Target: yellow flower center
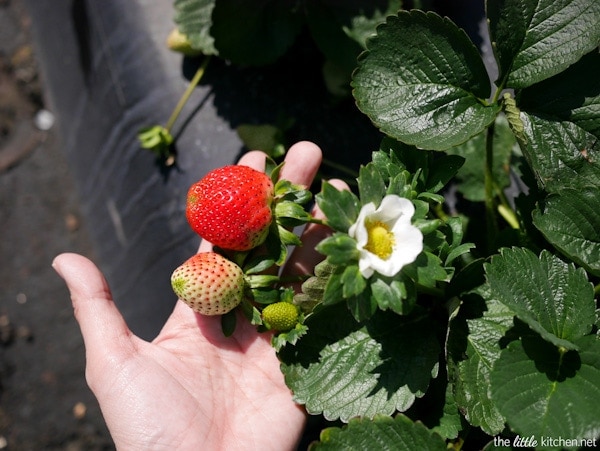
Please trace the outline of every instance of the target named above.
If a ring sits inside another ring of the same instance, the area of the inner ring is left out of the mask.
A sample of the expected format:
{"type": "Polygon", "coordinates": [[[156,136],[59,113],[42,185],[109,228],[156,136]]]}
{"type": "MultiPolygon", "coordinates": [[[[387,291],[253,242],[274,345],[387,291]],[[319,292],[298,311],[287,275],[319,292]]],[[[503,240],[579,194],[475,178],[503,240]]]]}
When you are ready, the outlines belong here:
{"type": "Polygon", "coordinates": [[[391,256],[395,242],[393,233],[391,233],[388,225],[380,221],[371,221],[367,220],[365,224],[367,230],[368,236],[367,244],[364,248],[368,251],[376,255],[383,260],[387,260],[391,256]]]}

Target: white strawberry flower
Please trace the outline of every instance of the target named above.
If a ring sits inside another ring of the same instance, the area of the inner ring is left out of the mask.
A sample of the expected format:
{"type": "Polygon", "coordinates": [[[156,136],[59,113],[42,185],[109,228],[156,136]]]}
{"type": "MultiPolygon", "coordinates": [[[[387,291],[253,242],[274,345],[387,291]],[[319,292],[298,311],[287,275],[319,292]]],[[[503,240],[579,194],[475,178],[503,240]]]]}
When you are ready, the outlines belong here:
{"type": "Polygon", "coordinates": [[[360,254],[359,259],[359,269],[364,278],[370,278],[375,271],[384,276],[392,277],[399,273],[404,266],[413,262],[422,251],[423,247],[423,236],[420,230],[411,224],[411,219],[415,212],[414,204],[409,200],[395,195],[386,195],[377,209],[372,202],[362,206],[357,220],[349,229],[349,235],[357,241],[357,248],[360,254]]]}

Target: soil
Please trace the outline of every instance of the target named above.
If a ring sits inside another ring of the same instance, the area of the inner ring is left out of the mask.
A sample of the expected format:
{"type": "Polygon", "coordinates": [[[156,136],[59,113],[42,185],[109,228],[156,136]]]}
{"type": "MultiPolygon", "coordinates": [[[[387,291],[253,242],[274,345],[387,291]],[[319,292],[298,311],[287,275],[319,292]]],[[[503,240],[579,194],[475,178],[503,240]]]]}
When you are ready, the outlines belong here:
{"type": "Polygon", "coordinates": [[[85,382],[85,352],[77,323],[74,319],[68,293],[62,281],[51,268],[52,259],[59,253],[66,251],[78,252],[93,258],[94,254],[79,210],[77,198],[67,164],[61,151],[60,139],[52,127],[52,114],[45,110],[43,80],[36,63],[35,54],[30,41],[28,15],[21,0],[0,0],[0,230],[2,234],[0,241],[0,450],[100,450],[115,449],[95,399],[85,382]]]}

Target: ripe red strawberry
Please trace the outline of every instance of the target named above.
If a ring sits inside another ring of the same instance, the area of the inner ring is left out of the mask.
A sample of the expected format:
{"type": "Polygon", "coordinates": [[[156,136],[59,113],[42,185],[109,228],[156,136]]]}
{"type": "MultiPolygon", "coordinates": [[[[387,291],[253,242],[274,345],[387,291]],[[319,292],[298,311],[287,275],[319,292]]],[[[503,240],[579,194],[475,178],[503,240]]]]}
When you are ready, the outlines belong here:
{"type": "Polygon", "coordinates": [[[246,166],[230,165],[213,170],[190,188],[188,192],[186,214],[189,223],[194,231],[213,244],[225,249],[243,251],[251,249],[263,243],[266,238],[272,218],[271,205],[274,193],[272,180],[265,174],[246,166]]]}
{"type": "Polygon", "coordinates": [[[204,315],[219,315],[227,313],[242,302],[245,282],[243,272],[239,266],[219,254],[212,252],[202,252],[191,257],[174,271],[171,277],[172,288],[179,298],[191,307],[195,311],[204,315]]]}

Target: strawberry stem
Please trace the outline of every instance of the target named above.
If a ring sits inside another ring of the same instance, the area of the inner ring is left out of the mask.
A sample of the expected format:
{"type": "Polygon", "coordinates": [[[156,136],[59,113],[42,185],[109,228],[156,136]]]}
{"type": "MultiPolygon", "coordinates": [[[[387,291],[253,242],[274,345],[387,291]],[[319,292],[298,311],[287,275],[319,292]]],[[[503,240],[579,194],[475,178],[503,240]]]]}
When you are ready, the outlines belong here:
{"type": "Polygon", "coordinates": [[[312,276],[308,274],[304,275],[284,276],[282,277],[274,275],[246,275],[245,278],[248,285],[250,289],[271,287],[280,284],[288,284],[292,283],[303,282],[312,276]]]}
{"type": "Polygon", "coordinates": [[[307,223],[322,225],[326,226],[328,224],[323,220],[319,219],[312,216],[307,221],[307,223]]]}
{"type": "Polygon", "coordinates": [[[308,274],[304,274],[306,275],[302,275],[290,276],[280,277],[280,278],[279,282],[283,284],[288,284],[292,283],[303,282],[312,276],[308,274]]]}
{"type": "Polygon", "coordinates": [[[191,95],[195,88],[203,77],[206,68],[211,58],[211,55],[207,55],[204,60],[196,72],[186,90],[178,102],[176,106],[168,120],[165,127],[167,131],[170,131],[174,123],[178,117],[191,95]]]}

